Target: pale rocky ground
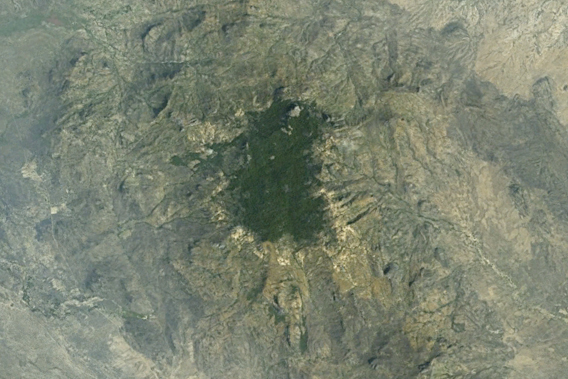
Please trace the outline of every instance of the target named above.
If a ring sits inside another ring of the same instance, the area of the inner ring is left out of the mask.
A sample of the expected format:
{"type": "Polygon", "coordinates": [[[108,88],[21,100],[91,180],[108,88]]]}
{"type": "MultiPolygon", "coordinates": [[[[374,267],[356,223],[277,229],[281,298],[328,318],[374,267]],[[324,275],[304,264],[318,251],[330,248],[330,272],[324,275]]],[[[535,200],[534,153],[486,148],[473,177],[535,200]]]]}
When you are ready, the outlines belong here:
{"type": "Polygon", "coordinates": [[[168,1],[13,1],[0,4],[0,251],[0,378],[177,378],[181,379],[252,378],[564,378],[568,367],[568,131],[568,78],[565,70],[568,6],[552,1],[292,1],[190,2],[168,1]],[[310,154],[321,163],[318,194],[324,198],[327,227],[312,244],[300,245],[290,236],[267,242],[234,219],[230,180],[246,162],[232,142],[251,128],[249,112],[266,110],[277,96],[312,103],[329,117],[310,154]]]}

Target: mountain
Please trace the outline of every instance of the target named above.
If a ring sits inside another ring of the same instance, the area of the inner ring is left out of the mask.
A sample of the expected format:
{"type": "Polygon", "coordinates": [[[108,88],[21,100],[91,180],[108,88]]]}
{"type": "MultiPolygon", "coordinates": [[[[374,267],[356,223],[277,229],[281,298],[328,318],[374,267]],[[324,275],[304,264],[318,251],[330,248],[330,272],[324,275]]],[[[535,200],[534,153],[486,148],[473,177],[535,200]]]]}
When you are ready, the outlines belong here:
{"type": "Polygon", "coordinates": [[[0,378],[24,378],[319,379],[334,378],[562,378],[568,367],[568,260],[564,259],[568,248],[568,76],[565,71],[567,7],[559,2],[446,0],[431,1],[188,1],[23,0],[0,5],[0,49],[3,65],[0,81],[0,378]]]}

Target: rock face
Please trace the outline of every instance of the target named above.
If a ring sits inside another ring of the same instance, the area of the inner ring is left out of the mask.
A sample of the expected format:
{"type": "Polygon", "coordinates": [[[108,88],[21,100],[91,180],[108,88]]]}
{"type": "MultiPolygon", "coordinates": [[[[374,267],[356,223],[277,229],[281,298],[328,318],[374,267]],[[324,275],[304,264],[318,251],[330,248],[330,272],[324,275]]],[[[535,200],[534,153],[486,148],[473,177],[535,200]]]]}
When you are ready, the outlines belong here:
{"type": "Polygon", "coordinates": [[[568,102],[565,70],[567,6],[560,2],[524,1],[306,1],[227,1],[17,1],[0,5],[0,97],[0,378],[161,378],[198,379],[449,378],[563,378],[568,368],[568,239],[568,102]]]}

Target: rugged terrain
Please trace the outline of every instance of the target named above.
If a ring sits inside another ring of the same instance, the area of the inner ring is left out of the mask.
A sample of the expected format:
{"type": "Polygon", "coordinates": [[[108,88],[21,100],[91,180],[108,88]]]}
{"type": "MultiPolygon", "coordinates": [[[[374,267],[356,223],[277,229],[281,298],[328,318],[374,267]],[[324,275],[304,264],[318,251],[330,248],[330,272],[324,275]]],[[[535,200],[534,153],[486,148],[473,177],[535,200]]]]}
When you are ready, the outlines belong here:
{"type": "Polygon", "coordinates": [[[568,6],[556,1],[288,1],[187,2],[173,1],[14,0],[0,4],[0,286],[0,378],[22,378],[321,379],[334,378],[563,378],[568,367],[568,75],[563,68],[568,51],[568,6]]]}

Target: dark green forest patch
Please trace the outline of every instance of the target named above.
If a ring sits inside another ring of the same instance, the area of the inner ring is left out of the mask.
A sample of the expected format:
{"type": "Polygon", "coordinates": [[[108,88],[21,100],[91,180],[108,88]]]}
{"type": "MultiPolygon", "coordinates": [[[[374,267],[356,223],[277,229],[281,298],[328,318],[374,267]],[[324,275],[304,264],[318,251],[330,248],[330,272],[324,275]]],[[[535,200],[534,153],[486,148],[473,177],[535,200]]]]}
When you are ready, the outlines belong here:
{"type": "Polygon", "coordinates": [[[240,223],[257,234],[262,241],[275,241],[287,233],[297,242],[306,242],[313,241],[326,225],[324,214],[324,199],[316,193],[321,183],[317,178],[322,166],[311,154],[312,145],[321,135],[321,128],[325,122],[324,117],[314,109],[313,105],[287,100],[277,100],[266,111],[249,114],[250,130],[243,136],[247,143],[243,153],[247,156],[245,166],[238,170],[232,178],[229,189],[237,203],[234,215],[240,223]]]}

